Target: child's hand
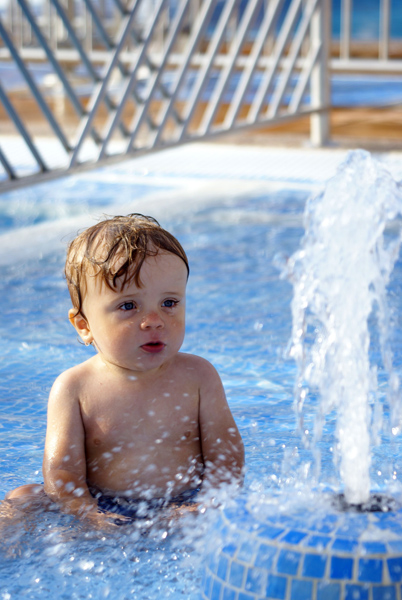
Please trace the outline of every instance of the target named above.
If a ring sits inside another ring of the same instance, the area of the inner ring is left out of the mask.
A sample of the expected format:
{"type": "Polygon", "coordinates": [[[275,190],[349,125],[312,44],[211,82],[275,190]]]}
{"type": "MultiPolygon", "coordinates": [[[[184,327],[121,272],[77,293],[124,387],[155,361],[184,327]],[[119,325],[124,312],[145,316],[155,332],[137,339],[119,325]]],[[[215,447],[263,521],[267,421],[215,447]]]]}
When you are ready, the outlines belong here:
{"type": "Polygon", "coordinates": [[[166,518],[170,520],[177,520],[190,513],[199,513],[200,503],[191,502],[193,503],[181,504],[173,505],[166,509],[166,518]]]}
{"type": "Polygon", "coordinates": [[[89,511],[78,517],[82,522],[87,524],[91,527],[98,530],[115,530],[119,526],[132,524],[134,520],[129,517],[111,512],[105,511],[101,511],[98,509],[89,511]]]}

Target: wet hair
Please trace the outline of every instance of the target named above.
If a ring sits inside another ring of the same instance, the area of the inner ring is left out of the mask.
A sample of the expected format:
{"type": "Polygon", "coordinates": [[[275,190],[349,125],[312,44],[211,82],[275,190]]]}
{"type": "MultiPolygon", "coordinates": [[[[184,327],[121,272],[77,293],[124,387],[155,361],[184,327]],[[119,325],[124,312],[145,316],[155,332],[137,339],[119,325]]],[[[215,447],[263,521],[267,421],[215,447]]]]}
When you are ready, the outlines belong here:
{"type": "Polygon", "coordinates": [[[90,276],[98,278],[112,290],[122,289],[133,281],[138,287],[142,287],[140,276],[141,267],[147,257],[155,256],[160,252],[170,252],[183,260],[189,273],[188,259],[184,250],[176,238],[162,227],[154,218],[135,213],[127,216],[115,216],[102,221],[80,233],[68,246],[65,268],[65,274],[73,306],[77,310],[77,314],[83,315],[82,306],[86,288],[86,277],[90,276]]]}

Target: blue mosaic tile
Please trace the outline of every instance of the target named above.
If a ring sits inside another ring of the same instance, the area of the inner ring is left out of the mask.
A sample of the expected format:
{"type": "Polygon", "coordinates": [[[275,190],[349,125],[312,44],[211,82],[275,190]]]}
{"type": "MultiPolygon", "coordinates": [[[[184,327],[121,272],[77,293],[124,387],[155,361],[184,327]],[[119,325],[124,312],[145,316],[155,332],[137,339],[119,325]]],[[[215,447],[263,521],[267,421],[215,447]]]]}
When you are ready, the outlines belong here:
{"type": "MultiPolygon", "coordinates": [[[[386,512],[380,511],[378,512],[374,512],[371,517],[373,520],[378,521],[384,521],[384,520],[390,523],[394,521],[395,520],[392,515],[392,514],[386,512]]],[[[377,523],[374,525],[377,526],[377,523]]]]}
{"type": "Polygon", "coordinates": [[[318,535],[310,535],[303,543],[303,545],[314,548],[321,549],[325,549],[331,540],[332,538],[328,536],[318,535]]]}
{"type": "Polygon", "coordinates": [[[331,560],[330,575],[331,579],[352,579],[353,569],[353,559],[349,558],[345,558],[336,556],[333,556],[331,560]]]}
{"type": "Polygon", "coordinates": [[[402,533],[402,526],[394,521],[390,521],[390,519],[389,518],[381,522],[376,523],[376,527],[383,530],[389,530],[400,537],[402,533]]]}
{"type": "Polygon", "coordinates": [[[333,543],[332,546],[332,550],[339,551],[347,553],[354,553],[356,550],[358,545],[356,541],[349,540],[344,538],[336,538],[333,543]]]}
{"type": "Polygon", "coordinates": [[[268,575],[268,579],[266,591],[266,598],[280,600],[284,600],[286,596],[286,587],[288,578],[275,575],[268,575]]]}
{"type": "Polygon", "coordinates": [[[372,588],[372,599],[375,600],[396,600],[396,591],[394,587],[392,586],[382,586],[378,587],[374,586],[372,588]]]}
{"type": "Polygon", "coordinates": [[[389,541],[388,544],[389,551],[392,553],[401,553],[402,555],[402,540],[397,540],[399,541],[389,541]]]}
{"type": "Polygon", "coordinates": [[[281,542],[285,542],[289,544],[299,544],[301,540],[305,538],[307,534],[303,532],[296,530],[291,530],[285,534],[281,539],[281,542]]]}
{"type": "Polygon", "coordinates": [[[267,569],[271,569],[273,562],[273,560],[277,553],[277,546],[272,546],[265,544],[261,544],[258,550],[254,565],[258,567],[263,567],[267,569]]]}
{"type": "Polygon", "coordinates": [[[398,582],[402,581],[402,560],[401,556],[396,558],[391,558],[386,561],[388,566],[389,575],[392,582],[398,582]]]}
{"type": "Polygon", "coordinates": [[[399,536],[401,536],[402,534],[402,525],[399,523],[395,521],[392,522],[392,526],[390,526],[391,524],[389,520],[388,521],[388,529],[389,529],[395,534],[399,536]]]}
{"type": "Polygon", "coordinates": [[[333,532],[336,528],[338,523],[338,517],[333,515],[327,515],[323,518],[321,518],[314,521],[309,522],[308,527],[311,531],[317,531],[323,533],[329,533],[333,532]]]}
{"type": "Polygon", "coordinates": [[[247,573],[245,589],[255,594],[263,594],[265,588],[266,576],[265,571],[261,569],[249,568],[247,573]]]}
{"type": "Polygon", "coordinates": [[[279,528],[274,526],[266,525],[261,525],[257,530],[257,534],[259,537],[263,537],[267,539],[275,539],[285,531],[283,528],[279,528]]]}
{"type": "MultiPolygon", "coordinates": [[[[246,512],[240,510],[240,529],[244,526],[244,531],[235,536],[229,531],[227,522],[224,527],[230,540],[220,554],[216,553],[211,557],[210,568],[205,566],[201,590],[204,600],[396,600],[402,598],[402,539],[387,542],[379,541],[357,542],[356,532],[360,532],[363,521],[358,515],[340,517],[331,515],[325,518],[316,512],[313,519],[298,516],[289,518],[283,515],[277,519],[270,519],[265,523],[257,522],[246,512]],[[385,587],[379,584],[389,582],[385,587]]],[[[402,510],[397,516],[401,523],[387,515],[378,517],[370,515],[370,522],[384,531],[383,539],[389,539],[391,532],[402,531],[402,510]]],[[[239,525],[238,510],[234,521],[239,525]]]]}
{"type": "Polygon", "coordinates": [[[398,524],[395,521],[389,513],[374,513],[372,517],[376,521],[374,525],[376,528],[385,529],[385,528],[393,530],[394,526],[398,524]]]}
{"type": "Polygon", "coordinates": [[[370,583],[381,583],[383,575],[383,561],[378,559],[365,559],[363,558],[358,561],[358,581],[370,583]]]}
{"type": "Polygon", "coordinates": [[[280,515],[278,519],[278,522],[285,524],[287,527],[296,529],[302,527],[300,528],[304,528],[305,524],[305,519],[301,520],[298,516],[292,515],[280,515]]]}
{"type": "Polygon", "coordinates": [[[312,600],[313,586],[312,582],[299,580],[293,580],[291,585],[291,589],[290,600],[312,600]]]}
{"type": "Polygon", "coordinates": [[[250,521],[250,516],[246,508],[239,506],[237,503],[235,507],[226,508],[224,511],[224,517],[230,522],[237,522],[235,523],[250,521]]]}
{"type": "Polygon", "coordinates": [[[366,515],[359,515],[353,514],[353,518],[348,520],[338,528],[337,533],[340,536],[357,538],[367,529],[368,525],[368,520],[366,515]]]}
{"type": "Polygon", "coordinates": [[[247,541],[242,543],[239,550],[237,555],[237,559],[250,564],[255,553],[255,542],[253,541],[247,541]]]}
{"type": "Polygon", "coordinates": [[[236,592],[233,590],[229,588],[225,587],[223,591],[223,593],[222,600],[235,600],[236,596],[236,592]]]}
{"type": "Polygon", "coordinates": [[[220,582],[216,579],[213,580],[211,595],[210,598],[212,600],[220,600],[220,596],[222,587],[221,582],[220,582]]]}
{"type": "Polygon", "coordinates": [[[212,584],[212,578],[210,574],[208,573],[205,578],[203,589],[206,596],[208,599],[210,596],[212,584]]]}
{"type": "Polygon", "coordinates": [[[217,556],[215,553],[214,553],[209,556],[207,565],[211,572],[215,572],[217,556]]]}
{"type": "Polygon", "coordinates": [[[327,557],[323,555],[311,554],[306,554],[304,558],[302,573],[303,577],[321,578],[324,576],[327,559],[327,557]]]}
{"type": "Polygon", "coordinates": [[[368,586],[361,586],[353,584],[349,584],[345,586],[345,596],[344,600],[369,600],[369,590],[368,586]]]}
{"type": "Polygon", "coordinates": [[[233,561],[230,567],[229,578],[229,583],[233,586],[238,588],[242,588],[243,581],[245,572],[245,568],[241,565],[233,561]]]}
{"type": "Polygon", "coordinates": [[[301,556],[301,554],[299,553],[286,550],[281,550],[279,554],[276,568],[278,573],[282,574],[295,575],[297,574],[301,556]]]}
{"type": "Polygon", "coordinates": [[[316,600],[341,600],[341,588],[340,584],[322,582],[318,582],[317,587],[316,600]]]}
{"type": "Polygon", "coordinates": [[[222,548],[222,552],[230,557],[233,557],[237,551],[238,545],[234,543],[228,543],[230,544],[227,544],[222,548]]]}
{"type": "Polygon", "coordinates": [[[223,555],[222,554],[219,558],[218,567],[216,572],[218,577],[223,580],[225,581],[227,577],[229,565],[229,562],[227,557],[223,555]]]}
{"type": "Polygon", "coordinates": [[[385,554],[387,553],[387,549],[385,544],[380,542],[364,542],[361,546],[363,551],[370,554],[385,554]]]}

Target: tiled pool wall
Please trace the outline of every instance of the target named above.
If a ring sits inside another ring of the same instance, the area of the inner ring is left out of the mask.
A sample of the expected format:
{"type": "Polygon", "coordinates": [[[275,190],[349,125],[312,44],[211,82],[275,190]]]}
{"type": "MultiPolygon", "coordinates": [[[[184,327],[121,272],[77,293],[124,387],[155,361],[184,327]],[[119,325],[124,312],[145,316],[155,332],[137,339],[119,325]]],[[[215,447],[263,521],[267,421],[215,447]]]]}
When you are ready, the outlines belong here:
{"type": "Polygon", "coordinates": [[[245,501],[239,501],[236,507],[223,510],[218,528],[222,542],[219,548],[210,553],[204,568],[201,596],[203,600],[260,600],[264,599],[287,600],[400,600],[402,592],[402,542],[401,509],[391,513],[331,513],[327,514],[301,513],[295,516],[278,515],[261,518],[255,517],[245,501]]]}

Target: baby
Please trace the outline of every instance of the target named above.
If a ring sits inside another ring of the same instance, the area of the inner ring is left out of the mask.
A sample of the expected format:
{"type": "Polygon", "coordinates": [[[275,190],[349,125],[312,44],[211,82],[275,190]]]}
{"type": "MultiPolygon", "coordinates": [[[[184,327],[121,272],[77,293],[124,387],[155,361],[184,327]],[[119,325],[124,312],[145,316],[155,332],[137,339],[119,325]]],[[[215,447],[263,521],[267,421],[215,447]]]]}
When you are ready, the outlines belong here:
{"type": "Polygon", "coordinates": [[[24,485],[8,493],[6,499],[20,505],[56,504],[64,511],[99,524],[117,512],[126,516],[136,516],[144,507],[188,501],[203,485],[216,486],[241,479],[244,462],[243,444],[226,399],[220,378],[210,363],[200,357],[179,352],[185,333],[186,286],[189,273],[188,259],[180,243],[152,218],[134,214],[126,217],[114,217],[90,227],[73,240],[68,249],[65,272],[73,307],[69,312],[69,319],[85,345],[93,345],[97,352],[91,358],[61,374],[54,383],[49,398],[47,431],[43,465],[44,485],[24,485]]]}

